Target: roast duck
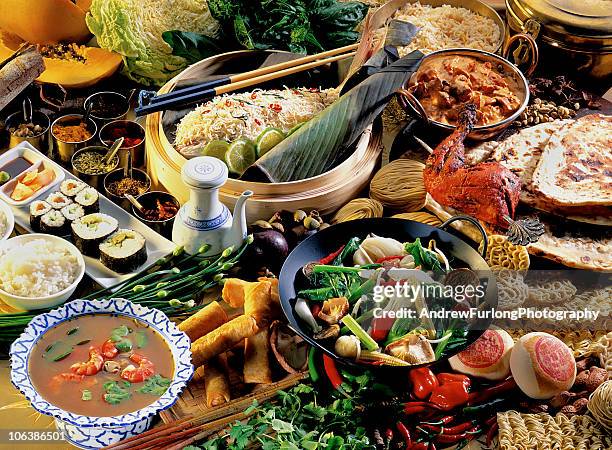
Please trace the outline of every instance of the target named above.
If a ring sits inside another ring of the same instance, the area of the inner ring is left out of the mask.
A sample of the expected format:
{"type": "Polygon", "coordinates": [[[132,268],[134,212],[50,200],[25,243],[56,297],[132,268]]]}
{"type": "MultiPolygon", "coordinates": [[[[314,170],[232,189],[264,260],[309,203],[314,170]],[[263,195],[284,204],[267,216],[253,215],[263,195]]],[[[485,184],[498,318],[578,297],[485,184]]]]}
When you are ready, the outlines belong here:
{"type": "Polygon", "coordinates": [[[476,106],[470,103],[463,107],[459,113],[456,129],[434,149],[428,159],[423,173],[425,187],[428,193],[441,205],[451,207],[477,218],[496,228],[509,231],[509,240],[525,245],[537,239],[540,234],[541,225],[531,221],[527,222],[513,220],[521,192],[521,181],[513,172],[497,162],[487,161],[471,166],[466,165],[464,141],[474,126],[476,119],[476,106]]]}

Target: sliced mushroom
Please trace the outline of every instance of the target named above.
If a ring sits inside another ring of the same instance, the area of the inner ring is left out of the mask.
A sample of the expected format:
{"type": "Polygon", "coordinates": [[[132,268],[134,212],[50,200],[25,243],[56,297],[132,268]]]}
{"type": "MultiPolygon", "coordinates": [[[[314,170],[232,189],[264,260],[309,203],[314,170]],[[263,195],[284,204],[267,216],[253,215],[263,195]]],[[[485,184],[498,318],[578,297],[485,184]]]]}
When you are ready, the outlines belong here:
{"type": "Polygon", "coordinates": [[[318,315],[318,318],[331,325],[336,324],[347,314],[350,306],[347,297],[339,297],[337,298],[333,298],[325,301],[318,315]]]}
{"type": "Polygon", "coordinates": [[[120,364],[116,361],[109,360],[104,362],[103,370],[106,372],[111,373],[117,373],[122,369],[120,364]]]}
{"type": "Polygon", "coordinates": [[[330,325],[330,326],[315,334],[314,338],[318,340],[334,338],[338,337],[340,333],[340,326],[336,324],[332,325],[330,325]]]}
{"type": "Polygon", "coordinates": [[[289,373],[296,373],[305,370],[307,363],[309,346],[301,337],[296,334],[286,325],[279,321],[275,321],[271,324],[270,331],[270,344],[274,355],[280,366],[289,373]]]}
{"type": "Polygon", "coordinates": [[[435,354],[430,343],[424,335],[410,334],[388,345],[385,349],[385,353],[386,353],[414,365],[427,363],[435,361],[435,354]]]}

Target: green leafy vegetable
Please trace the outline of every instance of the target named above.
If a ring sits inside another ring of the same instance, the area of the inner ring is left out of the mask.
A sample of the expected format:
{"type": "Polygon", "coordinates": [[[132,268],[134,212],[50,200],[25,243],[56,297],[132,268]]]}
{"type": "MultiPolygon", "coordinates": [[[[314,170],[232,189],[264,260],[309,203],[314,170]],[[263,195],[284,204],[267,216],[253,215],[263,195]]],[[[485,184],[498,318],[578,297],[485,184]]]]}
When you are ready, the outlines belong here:
{"type": "Polygon", "coordinates": [[[84,401],[88,401],[92,400],[93,396],[91,391],[86,389],[85,389],[83,390],[82,391],[82,400],[84,401]]]}
{"type": "Polygon", "coordinates": [[[131,386],[129,382],[123,382],[121,387],[117,381],[107,381],[103,386],[105,393],[103,397],[106,402],[112,405],[118,404],[125,400],[129,399],[131,396],[131,392],[127,389],[131,386]]]}
{"type": "Polygon", "coordinates": [[[74,350],[73,346],[63,341],[55,341],[46,348],[44,354],[43,352],[43,357],[49,360],[56,362],[61,360],[65,358],[71,354],[74,350]]]}
{"type": "Polygon", "coordinates": [[[163,377],[159,374],[155,374],[154,376],[148,379],[142,387],[137,390],[137,392],[145,394],[149,394],[159,396],[163,395],[171,384],[171,380],[163,377]]]}
{"type": "Polygon", "coordinates": [[[341,265],[347,257],[352,257],[354,253],[358,250],[361,242],[361,239],[357,237],[352,237],[347,243],[340,253],[331,263],[331,265],[341,265]]]}
{"type": "Polygon", "coordinates": [[[130,332],[129,328],[125,325],[121,325],[120,327],[113,329],[110,336],[110,340],[113,342],[117,342],[121,341],[123,337],[127,336],[130,332]]]}
{"type": "Polygon", "coordinates": [[[243,174],[242,179],[250,181],[288,182],[317,176],[333,167],[345,159],[362,133],[382,111],[397,91],[409,78],[423,55],[420,51],[415,51],[372,75],[343,95],[339,99],[293,133],[260,158],[243,174]]]}
{"type": "Polygon", "coordinates": [[[115,341],[115,346],[119,352],[124,353],[131,351],[133,347],[131,340],[124,338],[123,338],[116,342],[115,341]]]}
{"type": "Polygon", "coordinates": [[[405,248],[406,252],[413,256],[416,266],[421,266],[425,270],[432,270],[436,272],[443,272],[443,269],[439,261],[436,253],[425,248],[422,245],[419,238],[418,238],[412,243],[406,243],[405,248]]]}
{"type": "Polygon", "coordinates": [[[200,34],[191,32],[187,32],[175,30],[163,32],[162,37],[167,44],[173,49],[173,55],[184,58],[189,63],[193,63],[209,57],[223,52],[222,47],[222,43],[217,39],[200,34]]]}
{"type": "Polygon", "coordinates": [[[74,334],[78,332],[79,331],[79,327],[76,327],[71,329],[65,333],[69,336],[74,334]]]}

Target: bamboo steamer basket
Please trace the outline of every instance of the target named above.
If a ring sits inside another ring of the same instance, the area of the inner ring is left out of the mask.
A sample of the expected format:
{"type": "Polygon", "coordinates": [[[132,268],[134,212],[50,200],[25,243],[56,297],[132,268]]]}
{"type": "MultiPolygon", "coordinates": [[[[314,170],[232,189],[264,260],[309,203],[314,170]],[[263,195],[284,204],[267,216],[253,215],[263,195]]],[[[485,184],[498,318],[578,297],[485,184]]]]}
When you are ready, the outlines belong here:
{"type": "MultiPolygon", "coordinates": [[[[321,175],[303,180],[280,183],[265,183],[244,181],[230,178],[219,192],[220,200],[232,210],[241,193],[246,190],[251,190],[254,194],[247,203],[247,221],[252,222],[259,219],[268,219],[277,210],[316,209],[323,214],[331,214],[357,195],[368,185],[371,177],[380,160],[382,151],[382,125],[374,124],[366,129],[355,146],[355,150],[344,162],[333,169],[321,175]]],[[[145,129],[146,137],[147,170],[154,184],[172,193],[183,204],[188,200],[189,191],[181,179],[181,169],[187,159],[174,149],[162,126],[162,113],[154,113],[147,117],[145,129]]],[[[195,75],[218,73],[220,69],[229,61],[237,59],[243,61],[253,53],[249,51],[236,51],[208,58],[191,66],[161,88],[159,94],[171,92],[183,80],[193,79],[195,75]]]]}

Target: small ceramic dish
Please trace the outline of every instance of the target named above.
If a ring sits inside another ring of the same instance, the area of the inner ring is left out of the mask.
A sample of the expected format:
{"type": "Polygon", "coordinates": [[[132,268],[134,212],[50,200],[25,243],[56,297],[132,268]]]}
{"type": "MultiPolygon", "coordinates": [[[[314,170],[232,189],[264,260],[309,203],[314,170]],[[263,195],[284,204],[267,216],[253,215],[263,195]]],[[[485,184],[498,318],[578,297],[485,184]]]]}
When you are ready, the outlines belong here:
{"type": "Polygon", "coordinates": [[[85,271],[85,263],[82,255],[76,247],[71,243],[59,237],[45,234],[38,234],[26,234],[14,237],[4,241],[0,242],[0,253],[7,251],[9,252],[13,251],[18,252],[20,248],[27,242],[39,239],[49,241],[66,249],[76,258],[78,266],[78,271],[76,276],[72,283],[66,288],[54,294],[42,297],[26,297],[12,294],[0,288],[0,299],[10,306],[24,310],[34,310],[54,307],[63,303],[73,294],[84,275],[85,271]]]}
{"type": "Polygon", "coordinates": [[[19,207],[27,205],[52,189],[64,180],[65,174],[61,167],[33,148],[28,142],[23,142],[0,156],[0,166],[20,157],[29,161],[32,165],[18,174],[12,179],[8,181],[0,187],[0,198],[10,205],[19,207]],[[26,173],[36,170],[41,171],[48,168],[54,172],[54,178],[51,182],[35,192],[24,200],[18,201],[12,199],[11,195],[18,181],[22,180],[26,173]]]}
{"type": "Polygon", "coordinates": [[[0,242],[7,240],[10,236],[13,230],[14,226],[14,215],[11,209],[7,204],[0,200],[0,242]]]}
{"type": "Polygon", "coordinates": [[[80,448],[89,449],[96,449],[104,447],[146,431],[150,426],[156,414],[171,407],[176,401],[195,371],[191,362],[190,339],[182,332],[161,311],[145,307],[123,299],[93,300],[75,300],[47,313],[35,317],[28,325],[22,334],[11,346],[10,352],[11,370],[11,380],[15,387],[21,391],[38,412],[54,417],[58,429],[67,441],[80,448]],[[133,412],[117,416],[103,417],[89,417],[68,412],[50,403],[40,395],[34,386],[29,372],[28,363],[30,354],[35,344],[47,331],[60,323],[78,316],[89,314],[114,314],[136,319],[153,328],[166,342],[171,352],[174,365],[174,375],[170,385],[162,396],[148,406],[133,412]]]}

